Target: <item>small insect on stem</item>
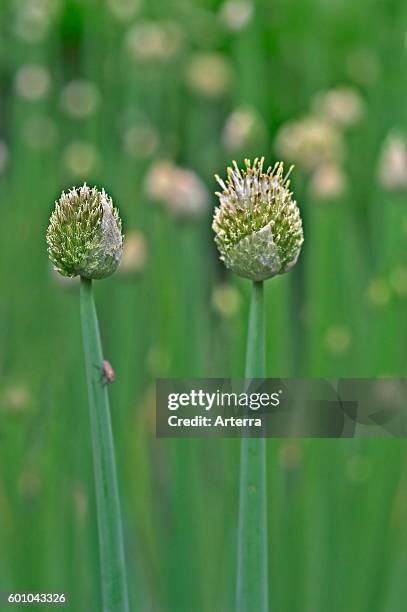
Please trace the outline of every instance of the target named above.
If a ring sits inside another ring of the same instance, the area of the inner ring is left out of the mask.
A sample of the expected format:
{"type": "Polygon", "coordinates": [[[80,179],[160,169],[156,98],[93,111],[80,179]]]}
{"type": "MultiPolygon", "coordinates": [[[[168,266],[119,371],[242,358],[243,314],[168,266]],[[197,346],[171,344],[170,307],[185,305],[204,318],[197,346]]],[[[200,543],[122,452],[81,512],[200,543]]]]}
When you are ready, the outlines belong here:
{"type": "Polygon", "coordinates": [[[105,385],[106,384],[111,384],[115,382],[116,378],[114,370],[109,361],[105,360],[103,360],[102,365],[102,379],[105,385]]]}
{"type": "Polygon", "coordinates": [[[99,368],[100,368],[101,372],[101,381],[103,385],[110,384],[114,383],[116,381],[116,377],[115,372],[112,366],[108,360],[103,360],[102,362],[102,366],[95,364],[94,363],[94,367],[99,368]]]}

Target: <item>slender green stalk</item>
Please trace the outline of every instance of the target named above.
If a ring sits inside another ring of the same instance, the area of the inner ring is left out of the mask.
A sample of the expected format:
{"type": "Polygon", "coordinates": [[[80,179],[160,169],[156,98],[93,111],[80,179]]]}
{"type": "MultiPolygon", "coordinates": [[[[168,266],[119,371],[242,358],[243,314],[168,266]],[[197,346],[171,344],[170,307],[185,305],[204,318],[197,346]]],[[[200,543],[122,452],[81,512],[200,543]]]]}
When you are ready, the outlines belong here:
{"type": "MultiPolygon", "coordinates": [[[[238,535],[237,560],[237,593],[236,608],[237,612],[268,612],[267,538],[266,467],[266,438],[243,437],[241,444],[240,489],[238,535]]],[[[265,331],[263,281],[253,282],[250,312],[245,377],[250,378],[263,378],[265,374],[265,331]]]]}
{"type": "Polygon", "coordinates": [[[120,505],[117,480],[113,439],[107,390],[101,375],[103,356],[97,317],[92,290],[92,281],[81,279],[81,317],[88,389],[95,479],[101,572],[103,612],[128,612],[128,604],[125,563],[120,505]]]}
{"type": "Polygon", "coordinates": [[[258,282],[254,281],[252,284],[252,293],[250,310],[246,360],[245,374],[246,378],[264,378],[265,374],[265,325],[264,302],[264,296],[263,281],[258,282]]]}

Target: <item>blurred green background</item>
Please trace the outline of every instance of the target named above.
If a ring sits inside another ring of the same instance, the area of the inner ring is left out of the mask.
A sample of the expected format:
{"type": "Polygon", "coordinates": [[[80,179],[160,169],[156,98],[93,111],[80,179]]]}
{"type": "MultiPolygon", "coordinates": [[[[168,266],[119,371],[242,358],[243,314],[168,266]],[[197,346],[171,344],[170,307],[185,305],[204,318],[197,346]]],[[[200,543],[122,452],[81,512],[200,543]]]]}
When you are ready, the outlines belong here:
{"type": "MultiPolygon", "coordinates": [[[[132,610],[182,612],[228,612],[234,609],[239,440],[156,440],[155,433],[154,379],[158,376],[239,376],[243,375],[249,283],[230,276],[218,260],[210,228],[215,199],[214,172],[223,176],[230,161],[263,155],[270,164],[280,158],[297,165],[291,182],[304,219],[305,244],[296,270],[266,284],[268,334],[267,371],[269,376],[404,376],[407,362],[407,282],[406,3],[401,0],[225,0],[1,0],[0,19],[0,591],[68,592],[71,611],[101,611],[92,463],[76,281],[66,281],[51,271],[44,238],[49,215],[62,189],[86,182],[107,188],[123,217],[126,246],[122,266],[113,278],[95,284],[105,354],[116,370],[117,381],[111,388],[112,417],[117,451],[132,610]]],[[[403,439],[361,439],[347,440],[268,440],[270,611],[275,612],[397,612],[405,609],[407,548],[407,453],[403,439]]]]}

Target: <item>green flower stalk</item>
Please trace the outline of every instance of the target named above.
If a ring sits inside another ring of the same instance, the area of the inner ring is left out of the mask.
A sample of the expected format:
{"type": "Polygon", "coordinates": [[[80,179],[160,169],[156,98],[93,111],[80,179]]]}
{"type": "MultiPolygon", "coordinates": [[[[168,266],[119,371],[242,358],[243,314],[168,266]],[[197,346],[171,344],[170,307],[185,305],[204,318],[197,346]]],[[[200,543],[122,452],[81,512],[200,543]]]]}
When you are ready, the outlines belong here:
{"type": "Polygon", "coordinates": [[[81,276],[80,305],[89,402],[96,495],[96,504],[99,539],[103,612],[128,612],[127,583],[119,496],[107,384],[99,327],[92,291],[92,279],[99,279],[111,275],[119,264],[122,252],[123,240],[119,215],[106,192],[84,186],[62,194],[51,217],[47,233],[48,252],[51,260],[58,271],[65,276],[81,276]]]}
{"type": "MultiPolygon", "coordinates": [[[[248,333],[245,378],[265,378],[265,329],[263,281],[276,275],[286,272],[296,264],[303,241],[302,223],[298,207],[289,188],[289,175],[293,167],[284,175],[283,163],[279,162],[263,172],[264,158],[253,161],[245,160],[245,170],[240,170],[235,162],[227,171],[228,177],[226,182],[215,176],[223,191],[217,193],[220,203],[214,214],[213,227],[220,255],[226,266],[239,275],[253,281],[248,333]]],[[[237,556],[236,607],[237,612],[268,612],[267,506],[266,469],[266,438],[243,437],[241,446],[239,512],[237,556]]]]}

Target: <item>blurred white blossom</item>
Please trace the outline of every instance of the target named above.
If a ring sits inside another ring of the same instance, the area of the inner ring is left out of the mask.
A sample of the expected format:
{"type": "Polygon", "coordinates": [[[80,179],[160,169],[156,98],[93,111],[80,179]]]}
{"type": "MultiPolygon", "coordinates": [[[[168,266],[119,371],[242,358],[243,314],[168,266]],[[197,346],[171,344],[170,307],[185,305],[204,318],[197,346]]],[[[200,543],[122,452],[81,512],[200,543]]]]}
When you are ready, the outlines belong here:
{"type": "Polygon", "coordinates": [[[95,83],[82,79],[77,79],[66,84],[63,88],[61,94],[61,105],[67,114],[74,119],[85,119],[94,113],[98,106],[101,98],[99,90],[95,83]]]}
{"type": "Polygon", "coordinates": [[[343,153],[343,138],[341,133],[336,126],[322,118],[310,116],[299,120],[288,122],[282,125],[276,136],[274,145],[277,153],[284,158],[294,162],[308,170],[312,170],[322,163],[328,162],[340,159],[343,153]]]}
{"type": "Polygon", "coordinates": [[[223,55],[219,53],[197,53],[191,56],[187,65],[185,75],[187,85],[193,91],[209,98],[217,98],[222,96],[229,91],[232,84],[233,78],[232,68],[227,58],[223,55]]]}
{"type": "Polygon", "coordinates": [[[358,91],[350,87],[344,86],[316,94],[313,101],[313,109],[316,114],[320,114],[328,120],[345,127],[354,125],[360,121],[363,116],[364,110],[364,102],[358,91]]]}
{"type": "Polygon", "coordinates": [[[390,190],[407,189],[407,143],[406,138],[399,134],[395,133],[390,133],[386,138],[383,144],[379,159],[378,176],[380,182],[382,186],[390,190]]]}
{"type": "Polygon", "coordinates": [[[253,14],[254,8],[253,3],[249,0],[226,0],[221,7],[220,12],[220,16],[226,27],[232,31],[239,31],[245,28],[250,21],[253,14]]]}
{"type": "Polygon", "coordinates": [[[235,316],[239,309],[241,301],[239,293],[234,286],[227,284],[223,284],[215,287],[212,296],[212,306],[217,313],[223,317],[227,318],[235,316]]]}
{"type": "Polygon", "coordinates": [[[172,161],[157,161],[151,166],[146,178],[146,191],[151,198],[164,204],[170,212],[179,217],[192,218],[199,216],[208,209],[209,201],[209,194],[205,185],[195,172],[191,170],[177,166],[172,161]]]}
{"type": "Polygon", "coordinates": [[[126,152],[131,156],[135,158],[142,159],[150,157],[157,149],[159,142],[158,133],[149,123],[145,121],[128,126],[123,133],[123,145],[126,152]]]}
{"type": "Polygon", "coordinates": [[[92,143],[84,141],[73,141],[66,146],[63,152],[63,158],[65,167],[72,176],[76,178],[86,178],[87,175],[94,171],[98,164],[99,160],[99,154],[97,148],[92,143]]]}
{"type": "Polygon", "coordinates": [[[148,172],[146,179],[146,189],[148,194],[153,200],[162,201],[166,200],[172,187],[175,166],[172,162],[165,160],[161,160],[153,163],[148,172]]]}
{"type": "Polygon", "coordinates": [[[347,179],[340,165],[334,162],[326,162],[316,167],[311,176],[309,187],[312,196],[318,199],[334,199],[340,196],[345,192],[347,185],[347,179]]]}
{"type": "Polygon", "coordinates": [[[14,384],[4,388],[0,396],[0,408],[6,412],[15,413],[25,412],[30,406],[32,399],[28,390],[23,384],[14,384]]]}
{"type": "Polygon", "coordinates": [[[171,59],[177,52],[180,46],[181,40],[181,33],[176,25],[172,23],[159,23],[151,21],[145,21],[136,23],[129,28],[125,36],[125,46],[130,55],[136,60],[140,62],[155,62],[153,61],[165,62],[171,59]]]}
{"type": "Polygon", "coordinates": [[[45,97],[45,96],[49,91],[51,83],[51,78],[47,67],[40,64],[25,64],[19,68],[15,76],[15,89],[17,94],[26,100],[31,102],[35,102],[45,97]]]}
{"type": "Polygon", "coordinates": [[[61,5],[60,0],[15,0],[13,6],[13,30],[17,38],[27,43],[35,44],[41,42],[46,36],[50,30],[59,11],[61,5]]]}
{"type": "Polygon", "coordinates": [[[264,138],[266,131],[265,125],[261,117],[255,109],[247,108],[242,107],[237,109],[228,116],[222,134],[222,142],[226,150],[233,152],[249,148],[257,143],[260,139],[264,138]]]}

